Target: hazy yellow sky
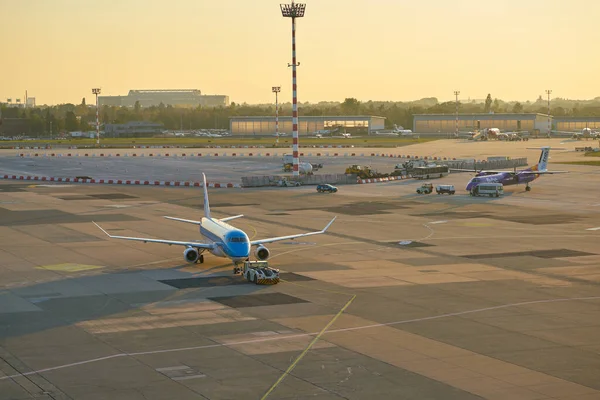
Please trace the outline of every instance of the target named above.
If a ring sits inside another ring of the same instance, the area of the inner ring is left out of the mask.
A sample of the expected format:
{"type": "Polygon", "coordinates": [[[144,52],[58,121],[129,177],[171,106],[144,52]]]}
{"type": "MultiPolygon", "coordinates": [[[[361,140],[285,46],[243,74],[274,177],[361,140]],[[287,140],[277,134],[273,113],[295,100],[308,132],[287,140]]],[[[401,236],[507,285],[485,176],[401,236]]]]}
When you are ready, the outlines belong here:
{"type": "MultiPolygon", "coordinates": [[[[596,0],[405,0],[307,0],[306,16],[298,21],[297,37],[299,101],[342,100],[347,96],[363,100],[408,100],[434,96],[442,100],[454,99],[453,90],[461,90],[461,98],[484,98],[487,93],[506,100],[534,100],[548,88],[553,89],[553,96],[584,99],[600,96],[600,49],[600,1],[596,0]]],[[[41,104],[92,101],[91,87],[102,87],[102,94],[113,95],[126,94],[129,89],[157,89],[196,88],[207,94],[228,94],[231,101],[254,103],[273,101],[271,86],[282,85],[282,101],[291,100],[291,69],[286,66],[291,60],[291,21],[281,16],[278,0],[0,0],[2,55],[0,66],[0,99],[23,98],[26,89],[41,104]]]]}

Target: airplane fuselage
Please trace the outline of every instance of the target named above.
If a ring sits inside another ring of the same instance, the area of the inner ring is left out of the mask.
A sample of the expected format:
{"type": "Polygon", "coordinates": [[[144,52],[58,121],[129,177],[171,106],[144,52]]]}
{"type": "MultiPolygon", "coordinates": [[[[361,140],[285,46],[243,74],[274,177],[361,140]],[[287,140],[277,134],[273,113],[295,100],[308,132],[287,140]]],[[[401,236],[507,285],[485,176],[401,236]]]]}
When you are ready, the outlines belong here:
{"type": "Polygon", "coordinates": [[[484,174],[479,174],[475,177],[470,180],[466,186],[466,190],[470,191],[473,187],[483,183],[502,183],[504,186],[520,184],[526,184],[536,179],[541,175],[535,174],[521,174],[517,172],[516,174],[506,172],[508,173],[484,174]]]}
{"type": "Polygon", "coordinates": [[[200,234],[205,238],[207,242],[215,245],[213,249],[209,250],[213,255],[230,259],[235,263],[244,261],[250,257],[250,242],[246,233],[224,222],[217,220],[204,217],[201,219],[200,234]]]}

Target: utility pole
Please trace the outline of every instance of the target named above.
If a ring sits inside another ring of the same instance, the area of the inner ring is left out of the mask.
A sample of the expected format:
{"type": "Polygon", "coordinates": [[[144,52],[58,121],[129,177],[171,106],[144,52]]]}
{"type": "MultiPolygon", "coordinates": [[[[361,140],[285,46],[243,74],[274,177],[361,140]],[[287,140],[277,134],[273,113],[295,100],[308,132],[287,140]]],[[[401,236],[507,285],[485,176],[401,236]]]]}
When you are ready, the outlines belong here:
{"type": "Polygon", "coordinates": [[[454,91],[454,93],[456,100],[455,116],[456,116],[455,135],[456,139],[457,138],[459,137],[459,133],[458,110],[458,105],[459,107],[458,100],[458,96],[460,93],[460,91],[454,91]]]}
{"type": "Polygon", "coordinates": [[[278,146],[279,142],[279,133],[278,112],[278,92],[279,94],[281,88],[278,86],[276,87],[272,87],[272,92],[275,93],[276,100],[275,105],[276,106],[275,111],[275,123],[276,143],[278,146]]]}
{"type": "Polygon", "coordinates": [[[548,133],[547,133],[549,138],[551,135],[551,126],[550,107],[550,96],[552,92],[552,90],[547,90],[545,91],[548,96],[548,133]]]}
{"type": "Polygon", "coordinates": [[[292,108],[293,140],[293,177],[299,177],[299,154],[298,150],[299,146],[298,139],[298,115],[297,92],[297,78],[296,67],[301,64],[296,62],[296,42],[295,38],[296,26],[296,18],[300,18],[304,16],[306,5],[304,4],[296,3],[292,0],[292,4],[280,4],[280,7],[283,17],[291,18],[292,24],[292,64],[287,65],[292,67],[292,91],[293,95],[292,108]]]}
{"type": "Polygon", "coordinates": [[[98,95],[100,94],[101,90],[100,88],[93,88],[91,93],[95,94],[96,100],[96,126],[97,144],[98,148],[100,146],[100,142],[99,123],[99,108],[98,95]]]}

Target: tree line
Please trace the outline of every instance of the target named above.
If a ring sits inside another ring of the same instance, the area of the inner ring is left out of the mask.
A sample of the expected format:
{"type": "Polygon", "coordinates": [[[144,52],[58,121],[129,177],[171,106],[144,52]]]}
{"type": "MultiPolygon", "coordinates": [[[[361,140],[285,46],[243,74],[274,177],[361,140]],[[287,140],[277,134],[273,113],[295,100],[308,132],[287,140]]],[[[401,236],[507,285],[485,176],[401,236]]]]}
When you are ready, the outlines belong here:
{"type": "MultiPolygon", "coordinates": [[[[229,117],[238,116],[271,116],[275,114],[275,107],[271,104],[237,104],[232,102],[228,107],[212,107],[182,108],[162,104],[150,107],[141,107],[138,103],[133,107],[102,106],[99,114],[101,123],[126,123],[132,121],[147,121],[161,123],[168,130],[229,129],[229,117]]],[[[413,125],[413,116],[417,114],[454,114],[456,110],[456,101],[439,102],[437,98],[431,97],[409,102],[373,101],[361,102],[354,98],[347,98],[342,102],[300,103],[299,108],[300,117],[305,116],[373,115],[386,117],[386,127],[391,128],[395,124],[411,129],[413,125]]],[[[61,132],[84,131],[95,130],[96,112],[95,106],[88,106],[83,98],[80,104],[64,104],[53,106],[31,108],[1,107],[2,119],[21,118],[24,123],[25,134],[32,136],[55,135],[61,132]]],[[[488,95],[484,101],[459,101],[458,113],[548,113],[548,101],[540,96],[535,102],[506,102],[488,95]]],[[[600,117],[600,97],[590,100],[572,100],[557,98],[551,100],[549,113],[557,117],[570,116],[574,117],[595,116],[600,117]]],[[[279,112],[280,116],[291,116],[292,110],[291,103],[282,103],[279,112]]]]}

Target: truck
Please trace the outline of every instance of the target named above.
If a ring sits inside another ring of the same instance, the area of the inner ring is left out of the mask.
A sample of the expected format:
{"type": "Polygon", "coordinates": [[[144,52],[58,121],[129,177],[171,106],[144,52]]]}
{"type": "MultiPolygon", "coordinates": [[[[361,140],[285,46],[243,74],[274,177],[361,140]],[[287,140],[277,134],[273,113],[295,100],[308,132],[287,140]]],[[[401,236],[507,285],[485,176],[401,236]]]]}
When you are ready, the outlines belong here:
{"type": "MultiPolygon", "coordinates": [[[[298,168],[300,174],[307,175],[313,175],[313,169],[316,170],[311,163],[305,162],[299,162],[298,168]]],[[[293,171],[293,154],[284,154],[283,159],[283,172],[289,172],[293,171]]]]}
{"type": "Polygon", "coordinates": [[[243,267],[241,271],[243,277],[249,282],[255,283],[256,285],[262,284],[266,285],[271,284],[275,284],[279,283],[280,279],[280,270],[275,268],[270,268],[268,261],[245,261],[243,267]]]}
{"type": "Polygon", "coordinates": [[[423,183],[418,189],[417,187],[416,193],[421,194],[431,194],[433,191],[433,187],[432,183],[423,183]]]}

